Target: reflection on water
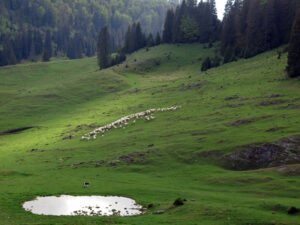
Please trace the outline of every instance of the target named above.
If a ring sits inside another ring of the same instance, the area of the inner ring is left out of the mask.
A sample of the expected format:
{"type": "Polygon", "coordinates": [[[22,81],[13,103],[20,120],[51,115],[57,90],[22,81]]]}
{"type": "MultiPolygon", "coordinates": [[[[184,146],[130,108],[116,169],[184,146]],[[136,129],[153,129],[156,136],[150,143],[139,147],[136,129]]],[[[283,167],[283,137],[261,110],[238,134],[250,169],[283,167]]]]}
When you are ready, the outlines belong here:
{"type": "Polygon", "coordinates": [[[24,209],[31,212],[35,214],[44,215],[57,215],[55,216],[69,215],[76,216],[74,215],[95,216],[110,216],[114,215],[119,216],[127,216],[138,215],[142,213],[142,206],[136,204],[134,200],[129,198],[113,196],[76,196],[62,195],[58,197],[54,196],[42,197],[37,197],[36,199],[24,203],[23,206],[24,209]]]}

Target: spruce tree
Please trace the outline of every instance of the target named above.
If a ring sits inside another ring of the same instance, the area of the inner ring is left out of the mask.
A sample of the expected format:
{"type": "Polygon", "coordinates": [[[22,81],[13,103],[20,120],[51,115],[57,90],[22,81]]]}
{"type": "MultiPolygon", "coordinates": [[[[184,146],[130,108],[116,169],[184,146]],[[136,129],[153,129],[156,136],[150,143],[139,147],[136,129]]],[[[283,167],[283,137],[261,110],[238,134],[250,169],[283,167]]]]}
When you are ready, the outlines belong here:
{"type": "Polygon", "coordinates": [[[35,44],[32,40],[31,47],[29,56],[29,60],[33,62],[37,61],[36,60],[36,55],[35,44]]]}
{"type": "Polygon", "coordinates": [[[15,65],[17,62],[14,51],[12,46],[11,41],[7,40],[6,45],[4,48],[4,56],[6,60],[4,61],[7,61],[3,64],[5,65],[15,65]]]}
{"type": "Polygon", "coordinates": [[[180,43],[184,42],[184,34],[181,29],[180,27],[182,22],[182,18],[187,14],[189,14],[188,11],[188,9],[185,0],[183,0],[181,5],[177,7],[174,15],[172,31],[172,41],[176,43],[180,43]]]}
{"type": "Polygon", "coordinates": [[[131,53],[130,51],[130,47],[131,39],[130,41],[131,35],[131,27],[129,24],[127,31],[125,35],[125,41],[124,50],[122,50],[126,53],[131,53]]]}
{"type": "Polygon", "coordinates": [[[146,44],[146,40],[145,36],[142,32],[141,26],[139,22],[136,25],[135,38],[136,42],[135,45],[136,43],[134,50],[138,50],[139,49],[145,47],[146,44]]]}
{"type": "Polygon", "coordinates": [[[277,47],[279,44],[279,39],[278,20],[278,15],[276,5],[277,0],[268,0],[266,6],[264,30],[264,50],[268,50],[277,47]]]}
{"type": "Polygon", "coordinates": [[[262,15],[263,15],[261,7],[261,1],[259,0],[251,0],[247,19],[247,23],[248,25],[246,35],[246,47],[244,55],[245,59],[253,56],[263,51],[263,33],[261,27],[262,29],[262,15]]]}
{"type": "Polygon", "coordinates": [[[43,42],[41,33],[37,30],[35,30],[34,35],[34,42],[33,40],[35,47],[35,53],[36,55],[40,55],[43,51],[43,42]]]}
{"type": "Polygon", "coordinates": [[[155,44],[158,45],[160,45],[161,41],[161,38],[159,32],[157,32],[155,40],[155,44]]]}
{"type": "Polygon", "coordinates": [[[163,35],[163,42],[166,43],[170,43],[172,42],[173,32],[172,34],[172,29],[174,21],[174,13],[172,9],[169,9],[167,12],[167,14],[164,26],[163,35]]]}
{"type": "Polygon", "coordinates": [[[152,33],[150,33],[147,38],[147,47],[153,47],[155,44],[152,33]]]}
{"type": "Polygon", "coordinates": [[[289,47],[288,60],[288,65],[287,70],[290,77],[295,77],[300,76],[300,6],[297,11],[290,37],[289,47]]]}
{"type": "Polygon", "coordinates": [[[233,0],[227,0],[227,1],[225,5],[224,16],[225,19],[226,15],[227,17],[232,8],[233,4],[233,0]]]}
{"type": "Polygon", "coordinates": [[[133,23],[130,29],[129,38],[129,48],[128,46],[129,52],[127,53],[131,53],[134,52],[137,48],[138,44],[137,39],[137,24],[135,23],[133,23]]]}
{"type": "Polygon", "coordinates": [[[49,61],[52,56],[52,47],[51,38],[51,34],[50,30],[47,30],[46,34],[45,43],[44,41],[43,56],[43,61],[49,61]]]}
{"type": "Polygon", "coordinates": [[[104,69],[110,66],[110,39],[108,30],[107,26],[103,26],[105,27],[102,27],[99,33],[97,45],[97,54],[98,64],[100,68],[100,69],[104,69]]]}

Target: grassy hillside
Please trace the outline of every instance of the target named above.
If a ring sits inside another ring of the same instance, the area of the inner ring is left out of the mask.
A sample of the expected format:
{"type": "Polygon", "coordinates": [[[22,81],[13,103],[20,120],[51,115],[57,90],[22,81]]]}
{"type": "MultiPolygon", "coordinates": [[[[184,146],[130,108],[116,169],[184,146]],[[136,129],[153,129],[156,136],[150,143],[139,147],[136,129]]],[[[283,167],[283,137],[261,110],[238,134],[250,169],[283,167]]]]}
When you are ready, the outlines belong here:
{"type": "Polygon", "coordinates": [[[285,169],[296,171],[288,175],[277,168],[241,171],[233,171],[222,167],[221,155],[233,153],[248,144],[275,141],[283,137],[299,134],[300,81],[287,79],[283,71],[286,64],[286,54],[278,61],[276,51],[266,53],[253,58],[232,63],[201,73],[201,63],[206,56],[213,55],[213,49],[206,49],[199,45],[163,45],[147,50],[143,49],[129,57],[125,64],[101,71],[97,70],[95,58],[67,61],[54,61],[47,63],[25,64],[0,68],[0,132],[23,127],[34,127],[18,134],[0,135],[0,224],[186,224],[300,224],[299,215],[289,216],[285,210],[291,206],[300,207],[299,180],[300,165],[290,165],[285,169]],[[144,206],[152,203],[156,206],[144,215],[131,217],[59,217],[34,215],[22,209],[21,204],[38,196],[59,194],[82,195],[117,195],[131,197],[144,206]],[[95,126],[101,126],[127,115],[152,108],[180,105],[180,110],[155,113],[156,120],[150,121],[140,120],[124,129],[113,129],[95,140],[81,141],[81,136],[93,130],[95,126]],[[178,197],[187,198],[184,206],[173,208],[172,203],[178,197]],[[161,209],[167,210],[163,215],[153,215],[152,212],[161,209]],[[85,181],[91,182],[90,188],[82,188],[85,181]],[[61,140],[70,134],[74,135],[73,139],[61,140]]]}

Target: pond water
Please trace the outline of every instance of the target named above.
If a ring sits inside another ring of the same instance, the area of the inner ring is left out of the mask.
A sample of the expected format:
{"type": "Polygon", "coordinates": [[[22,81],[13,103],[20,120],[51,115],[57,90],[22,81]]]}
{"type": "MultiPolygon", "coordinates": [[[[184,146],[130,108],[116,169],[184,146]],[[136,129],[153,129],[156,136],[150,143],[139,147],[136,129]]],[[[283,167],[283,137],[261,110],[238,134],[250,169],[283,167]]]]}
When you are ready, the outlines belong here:
{"type": "Polygon", "coordinates": [[[62,216],[66,215],[74,216],[78,215],[91,216],[110,216],[114,215],[119,216],[129,216],[138,215],[142,213],[142,206],[138,205],[133,199],[123,197],[113,196],[76,196],[62,195],[58,197],[56,196],[38,197],[32,201],[28,201],[23,204],[23,208],[28,211],[32,212],[33,214],[46,215],[51,215],[62,216]]]}

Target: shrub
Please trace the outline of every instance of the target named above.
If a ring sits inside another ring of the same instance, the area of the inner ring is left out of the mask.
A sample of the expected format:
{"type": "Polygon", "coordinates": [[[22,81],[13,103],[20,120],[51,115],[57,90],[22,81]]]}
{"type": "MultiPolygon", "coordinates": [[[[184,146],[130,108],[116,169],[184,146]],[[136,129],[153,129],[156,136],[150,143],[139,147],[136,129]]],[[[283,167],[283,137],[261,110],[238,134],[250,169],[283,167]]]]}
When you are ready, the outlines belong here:
{"type": "Polygon", "coordinates": [[[176,206],[180,206],[184,205],[184,200],[183,202],[182,198],[178,198],[174,201],[173,205],[176,206]]]}
{"type": "Polygon", "coordinates": [[[297,208],[293,206],[289,208],[287,212],[289,213],[287,214],[293,215],[291,214],[295,214],[299,212],[299,208],[298,210],[297,208]]]}
{"type": "Polygon", "coordinates": [[[202,66],[201,71],[205,71],[211,68],[212,66],[211,61],[209,57],[207,57],[203,63],[202,66]]]}

